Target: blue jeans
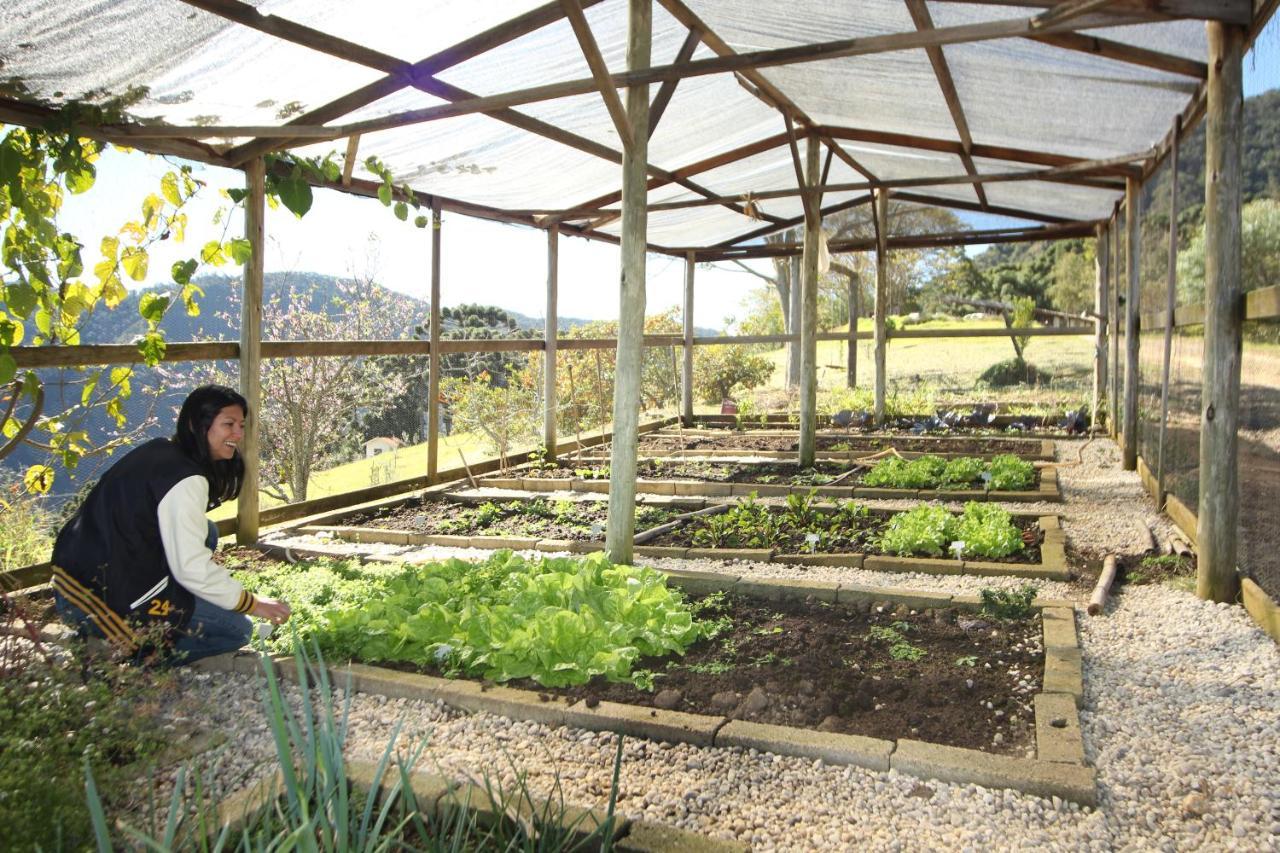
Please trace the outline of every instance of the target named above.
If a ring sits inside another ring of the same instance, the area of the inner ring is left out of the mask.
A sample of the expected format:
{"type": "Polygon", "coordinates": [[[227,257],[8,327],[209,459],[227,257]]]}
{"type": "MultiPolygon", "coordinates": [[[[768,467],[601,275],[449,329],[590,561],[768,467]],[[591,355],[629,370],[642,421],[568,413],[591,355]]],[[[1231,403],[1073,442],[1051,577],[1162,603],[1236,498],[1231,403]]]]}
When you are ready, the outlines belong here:
{"type": "MultiPolygon", "coordinates": [[[[252,631],[252,623],[247,616],[220,607],[196,596],[193,616],[185,628],[177,632],[173,647],[175,664],[190,663],[199,659],[236,650],[248,644],[252,631]]],[[[104,637],[97,625],[82,610],[55,591],[55,608],[62,620],[74,626],[82,636],[104,637]]],[[[205,542],[213,549],[217,543],[216,527],[210,522],[210,538],[205,542]]]]}

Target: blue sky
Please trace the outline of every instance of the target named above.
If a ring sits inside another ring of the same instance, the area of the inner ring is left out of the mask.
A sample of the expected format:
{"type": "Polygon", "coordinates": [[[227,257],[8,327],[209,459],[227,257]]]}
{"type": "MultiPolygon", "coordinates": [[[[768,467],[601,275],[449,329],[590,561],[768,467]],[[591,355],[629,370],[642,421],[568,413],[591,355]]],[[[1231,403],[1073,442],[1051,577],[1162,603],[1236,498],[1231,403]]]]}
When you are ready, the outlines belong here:
{"type": "MultiPolygon", "coordinates": [[[[284,210],[268,211],[267,226],[267,270],[299,269],[339,275],[367,275],[396,290],[425,299],[429,292],[430,232],[398,221],[375,201],[329,191],[317,191],[312,211],[300,221],[284,210]]],[[[446,214],[442,235],[442,305],[473,302],[497,304],[531,316],[542,316],[545,309],[546,237],[543,231],[446,214]]],[[[180,160],[111,152],[100,161],[98,182],[88,193],[68,200],[62,225],[86,242],[86,269],[96,264],[97,244],[105,229],[138,216],[138,205],[148,192],[158,192],[160,177],[180,160]]],[[[616,317],[618,308],[619,251],[611,244],[566,237],[560,240],[559,307],[561,315],[598,319],[616,317]]],[[[165,282],[172,262],[194,255],[206,240],[221,237],[223,226],[212,226],[215,209],[228,204],[217,188],[242,186],[243,178],[239,172],[194,164],[197,176],[210,184],[191,211],[186,243],[155,245],[147,284],[165,282]]],[[[698,326],[720,328],[726,315],[739,314],[741,297],[761,280],[730,265],[698,268],[694,318],[698,326]]],[[[1246,96],[1280,86],[1280,16],[1276,16],[1260,36],[1244,63],[1246,96]]],[[[682,303],[684,261],[652,254],[647,261],[647,303],[649,314],[682,303]]],[[[1020,224],[1000,217],[965,214],[975,229],[1020,224]]],[[[233,218],[226,234],[238,236],[242,225],[233,218]]],[[[767,262],[756,262],[762,271],[772,268],[767,262]]]]}

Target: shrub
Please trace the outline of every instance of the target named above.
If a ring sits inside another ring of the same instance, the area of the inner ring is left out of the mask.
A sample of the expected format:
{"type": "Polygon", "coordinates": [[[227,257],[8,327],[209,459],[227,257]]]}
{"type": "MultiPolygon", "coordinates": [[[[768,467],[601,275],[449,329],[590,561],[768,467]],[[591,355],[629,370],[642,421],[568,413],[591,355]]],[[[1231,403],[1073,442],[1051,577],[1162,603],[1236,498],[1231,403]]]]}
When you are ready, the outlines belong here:
{"type": "Polygon", "coordinates": [[[1006,387],[1023,384],[1034,385],[1043,384],[1049,381],[1051,377],[1028,362],[1016,357],[990,365],[979,377],[979,382],[994,388],[1006,387]]]}
{"type": "Polygon", "coordinates": [[[989,488],[998,491],[1021,490],[1029,488],[1035,482],[1035,470],[1032,464],[1012,454],[1003,454],[993,457],[989,468],[990,476],[989,488]]]}
{"type": "Polygon", "coordinates": [[[766,357],[752,354],[748,348],[742,345],[720,345],[694,348],[694,387],[699,390],[703,402],[714,405],[731,397],[735,388],[751,389],[763,384],[773,372],[774,366],[766,357]]]}

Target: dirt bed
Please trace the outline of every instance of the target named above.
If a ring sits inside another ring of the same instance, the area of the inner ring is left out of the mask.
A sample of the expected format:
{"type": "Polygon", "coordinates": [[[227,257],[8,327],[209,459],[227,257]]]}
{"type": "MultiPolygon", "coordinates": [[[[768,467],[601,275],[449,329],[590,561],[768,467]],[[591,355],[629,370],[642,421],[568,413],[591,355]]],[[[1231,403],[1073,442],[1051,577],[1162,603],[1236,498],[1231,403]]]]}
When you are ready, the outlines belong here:
{"type": "MultiPolygon", "coordinates": [[[[637,477],[647,480],[701,481],[715,483],[750,483],[798,486],[825,486],[850,471],[849,465],[840,463],[819,463],[809,470],[792,463],[728,463],[649,459],[637,462],[637,477]]],[[[561,479],[574,478],[607,480],[609,469],[605,468],[561,467],[522,469],[517,472],[519,476],[534,479],[561,479]]],[[[870,469],[864,468],[859,472],[840,479],[836,485],[859,486],[870,469]]],[[[954,487],[958,489],[983,489],[986,483],[980,478],[968,484],[954,487]]],[[[1039,489],[1039,469],[1035,480],[1027,489],[1039,489]]]]}
{"type": "MultiPolygon", "coordinates": [[[[403,505],[355,514],[341,521],[343,526],[360,526],[436,535],[475,535],[535,537],[568,540],[602,540],[607,518],[607,503],[603,501],[550,501],[542,499],[485,503],[478,506],[438,499],[416,501],[403,505]]],[[[640,531],[670,521],[682,511],[639,505],[636,509],[636,530],[640,531]]]]}
{"type": "MultiPolygon", "coordinates": [[[[905,452],[955,453],[979,456],[1002,453],[1025,454],[1039,454],[1039,443],[1015,439],[989,438],[959,438],[943,441],[907,436],[865,436],[851,434],[847,436],[817,435],[817,450],[822,451],[848,451],[874,453],[890,448],[905,452]]],[[[727,431],[722,435],[707,435],[647,434],[640,437],[638,449],[642,452],[682,450],[730,449],[798,452],[798,438],[793,435],[755,435],[727,431]]]]}

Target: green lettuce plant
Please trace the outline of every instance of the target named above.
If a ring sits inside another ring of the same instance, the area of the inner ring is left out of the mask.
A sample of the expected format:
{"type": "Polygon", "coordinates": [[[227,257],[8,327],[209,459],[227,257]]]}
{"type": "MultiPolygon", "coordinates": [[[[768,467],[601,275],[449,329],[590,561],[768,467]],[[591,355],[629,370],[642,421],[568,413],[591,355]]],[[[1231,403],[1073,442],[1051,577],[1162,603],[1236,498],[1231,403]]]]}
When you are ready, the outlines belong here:
{"type": "Polygon", "coordinates": [[[990,477],[989,488],[996,491],[1023,490],[1029,488],[1035,480],[1035,470],[1032,464],[1012,454],[1003,454],[993,457],[989,469],[990,477]]]}

